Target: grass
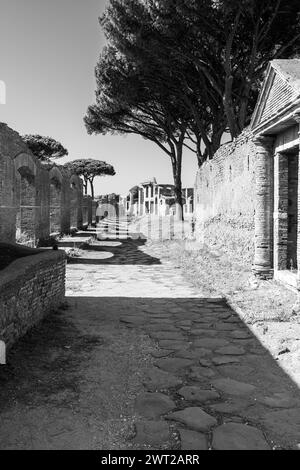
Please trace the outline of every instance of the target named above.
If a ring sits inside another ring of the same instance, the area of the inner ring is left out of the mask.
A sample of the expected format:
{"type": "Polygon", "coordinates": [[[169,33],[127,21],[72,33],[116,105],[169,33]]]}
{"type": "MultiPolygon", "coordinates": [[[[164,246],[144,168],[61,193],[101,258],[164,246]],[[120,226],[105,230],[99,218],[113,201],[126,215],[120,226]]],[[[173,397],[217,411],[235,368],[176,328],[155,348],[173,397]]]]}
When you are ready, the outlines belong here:
{"type": "MultiPolygon", "coordinates": [[[[164,259],[172,261],[183,270],[185,277],[205,296],[223,296],[228,298],[232,304],[241,310],[244,321],[250,324],[264,321],[285,322],[292,320],[294,316],[292,310],[296,300],[297,294],[289,290],[282,285],[275,281],[258,281],[253,279],[250,261],[240,257],[237,251],[231,252],[230,249],[225,250],[215,246],[203,245],[196,241],[177,240],[160,242],[148,241],[152,249],[164,259]]],[[[219,240],[218,245],[222,244],[219,240]]]]}

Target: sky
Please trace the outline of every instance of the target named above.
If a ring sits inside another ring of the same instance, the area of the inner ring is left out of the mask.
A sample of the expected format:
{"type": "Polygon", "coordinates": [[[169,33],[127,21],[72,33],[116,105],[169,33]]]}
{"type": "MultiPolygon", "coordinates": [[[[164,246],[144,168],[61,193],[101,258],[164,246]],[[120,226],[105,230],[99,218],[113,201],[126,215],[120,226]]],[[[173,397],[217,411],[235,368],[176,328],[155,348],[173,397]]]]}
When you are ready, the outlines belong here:
{"type": "MultiPolygon", "coordinates": [[[[61,142],[69,150],[69,156],[56,162],[61,163],[79,158],[94,158],[106,161],[114,166],[117,174],[113,177],[109,176],[98,178],[95,184],[95,194],[105,194],[113,192],[124,195],[131,187],[155,176],[160,183],[173,183],[170,159],[156,145],[138,136],[87,135],[83,119],[88,106],[94,102],[95,84],[94,69],[105,40],[97,19],[105,9],[106,0],[0,0],[0,80],[6,84],[6,104],[0,104],[0,122],[4,122],[21,134],[39,134],[52,137],[61,142]]],[[[193,186],[197,169],[196,156],[190,152],[186,151],[183,162],[183,186],[193,186]]]]}

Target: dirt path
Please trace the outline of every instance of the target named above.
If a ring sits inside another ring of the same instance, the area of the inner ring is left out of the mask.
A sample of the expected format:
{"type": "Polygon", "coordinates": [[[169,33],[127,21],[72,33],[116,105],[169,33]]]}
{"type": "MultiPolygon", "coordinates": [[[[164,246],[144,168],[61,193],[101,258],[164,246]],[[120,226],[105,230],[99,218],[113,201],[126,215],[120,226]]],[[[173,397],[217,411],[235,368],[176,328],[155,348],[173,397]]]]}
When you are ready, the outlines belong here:
{"type": "Polygon", "coordinates": [[[10,353],[9,364],[0,368],[0,449],[107,449],[152,448],[181,449],[231,448],[235,449],[296,448],[300,440],[300,403],[299,390],[231,309],[220,299],[204,299],[183,277],[181,272],[170,262],[164,263],[139,241],[123,240],[102,242],[86,251],[84,257],[67,266],[67,309],[56,312],[17,344],[10,353]]]}

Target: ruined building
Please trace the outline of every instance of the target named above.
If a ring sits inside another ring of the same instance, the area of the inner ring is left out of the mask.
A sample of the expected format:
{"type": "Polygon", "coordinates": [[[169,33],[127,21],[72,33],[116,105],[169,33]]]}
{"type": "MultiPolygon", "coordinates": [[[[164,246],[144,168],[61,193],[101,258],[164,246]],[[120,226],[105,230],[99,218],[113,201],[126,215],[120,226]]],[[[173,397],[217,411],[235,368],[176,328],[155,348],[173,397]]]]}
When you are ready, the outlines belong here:
{"type": "Polygon", "coordinates": [[[0,123],[0,338],[7,346],[11,346],[16,339],[23,335],[46,315],[57,308],[64,302],[65,292],[65,255],[63,251],[50,249],[46,250],[35,249],[15,243],[30,242],[34,246],[46,240],[52,234],[68,233],[86,227],[96,219],[96,203],[82,194],[82,182],[78,176],[71,174],[61,167],[53,164],[42,164],[29,150],[19,135],[5,124],[0,123]]]}
{"type": "MultiPolygon", "coordinates": [[[[130,191],[128,196],[123,198],[125,204],[125,198],[126,200],[126,212],[138,216],[147,215],[147,214],[163,216],[174,215],[176,211],[175,200],[174,186],[169,184],[158,184],[156,178],[151,178],[153,179],[144,182],[133,188],[136,191],[130,191]]],[[[184,205],[183,208],[185,215],[191,215],[193,212],[193,198],[194,188],[184,188],[182,191],[184,205]]]]}
{"type": "Polygon", "coordinates": [[[299,216],[300,212],[299,165],[300,86],[300,59],[291,60],[274,60],[269,64],[263,86],[254,111],[250,128],[245,130],[236,140],[221,147],[211,161],[205,163],[198,172],[195,185],[195,199],[198,230],[206,231],[210,225],[218,228],[220,238],[222,231],[236,241],[237,248],[243,244],[248,246],[249,253],[252,253],[253,271],[258,277],[267,278],[274,277],[299,288],[300,250],[300,233],[299,216]]]}

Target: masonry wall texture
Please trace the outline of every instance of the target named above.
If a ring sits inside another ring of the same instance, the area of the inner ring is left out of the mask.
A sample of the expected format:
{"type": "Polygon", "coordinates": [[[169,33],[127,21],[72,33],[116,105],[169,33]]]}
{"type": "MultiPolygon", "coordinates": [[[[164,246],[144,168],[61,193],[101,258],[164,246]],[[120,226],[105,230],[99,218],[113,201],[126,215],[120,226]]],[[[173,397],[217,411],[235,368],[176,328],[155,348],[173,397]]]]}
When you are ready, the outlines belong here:
{"type": "Polygon", "coordinates": [[[252,133],[248,128],[243,133],[234,141],[224,145],[217,151],[212,160],[205,162],[197,174],[195,184],[195,201],[196,233],[198,238],[214,248],[220,248],[231,256],[242,259],[247,263],[252,264],[254,252],[254,236],[255,192],[255,159],[256,151],[252,133]]]}
{"type": "Polygon", "coordinates": [[[62,167],[54,164],[43,164],[31,153],[18,133],[9,128],[6,124],[0,123],[0,241],[7,241],[14,242],[24,233],[37,244],[38,240],[47,238],[52,233],[68,233],[72,229],[82,229],[92,222],[92,202],[90,197],[83,201],[82,190],[82,181],[77,175],[71,174],[62,167]]]}
{"type": "Polygon", "coordinates": [[[65,254],[61,251],[42,251],[38,250],[37,254],[18,259],[12,263],[5,269],[0,272],[0,340],[4,341],[9,348],[18,338],[22,336],[48,314],[62,304],[64,300],[65,290],[65,254]]]}

